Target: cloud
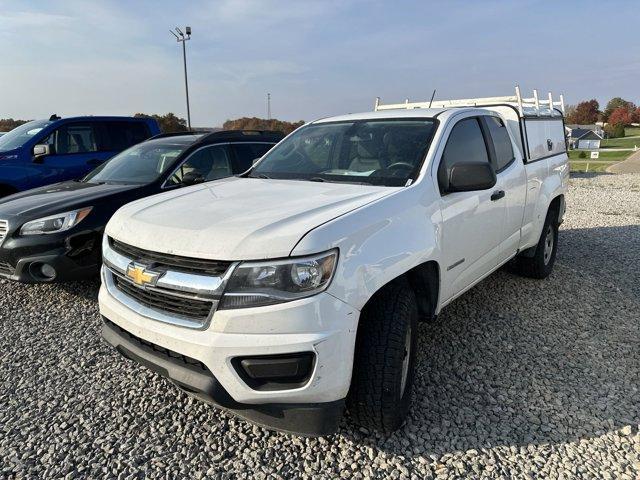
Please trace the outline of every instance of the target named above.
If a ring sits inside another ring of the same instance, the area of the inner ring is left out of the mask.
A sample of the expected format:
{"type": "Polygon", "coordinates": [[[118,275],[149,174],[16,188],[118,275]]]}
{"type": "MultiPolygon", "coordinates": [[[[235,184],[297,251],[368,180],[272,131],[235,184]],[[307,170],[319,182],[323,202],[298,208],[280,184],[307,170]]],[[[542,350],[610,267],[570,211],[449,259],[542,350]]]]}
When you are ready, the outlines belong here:
{"type": "Polygon", "coordinates": [[[0,26],[1,24],[0,34],[20,34],[20,29],[27,28],[42,28],[58,26],[66,26],[72,21],[73,17],[66,15],[48,13],[44,12],[30,11],[19,11],[15,12],[6,12],[0,13],[0,26]]]}
{"type": "Polygon", "coordinates": [[[312,2],[304,1],[285,2],[276,0],[226,0],[211,4],[209,11],[211,17],[228,24],[247,23],[245,22],[264,24],[283,24],[293,21],[318,21],[327,14],[331,14],[344,7],[351,2],[345,0],[341,1],[334,0],[316,1],[312,2]]]}

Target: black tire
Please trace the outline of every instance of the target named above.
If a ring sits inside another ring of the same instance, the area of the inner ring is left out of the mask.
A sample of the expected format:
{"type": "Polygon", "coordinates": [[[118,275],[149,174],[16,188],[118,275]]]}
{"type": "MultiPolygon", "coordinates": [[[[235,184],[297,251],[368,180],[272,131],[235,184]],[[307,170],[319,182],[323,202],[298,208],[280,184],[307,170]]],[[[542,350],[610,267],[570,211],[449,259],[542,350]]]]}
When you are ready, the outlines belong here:
{"type": "Polygon", "coordinates": [[[557,211],[550,209],[547,214],[540,238],[532,256],[527,256],[526,252],[516,258],[513,265],[515,273],[531,278],[539,279],[543,279],[549,276],[553,269],[558,248],[558,215],[557,211]],[[551,247],[549,247],[549,241],[551,241],[551,247]]]}
{"type": "Polygon", "coordinates": [[[397,281],[382,288],[362,310],[356,342],[354,364],[351,387],[347,400],[347,408],[354,422],[361,426],[389,433],[401,426],[409,410],[414,376],[418,328],[418,311],[415,297],[407,282],[397,281]]]}

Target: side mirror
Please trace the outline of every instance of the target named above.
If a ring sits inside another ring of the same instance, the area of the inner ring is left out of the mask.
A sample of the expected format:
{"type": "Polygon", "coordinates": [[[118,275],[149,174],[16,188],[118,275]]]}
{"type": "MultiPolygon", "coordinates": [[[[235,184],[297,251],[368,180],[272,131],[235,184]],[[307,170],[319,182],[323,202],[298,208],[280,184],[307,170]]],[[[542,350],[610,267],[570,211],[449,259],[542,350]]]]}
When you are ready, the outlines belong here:
{"type": "Polygon", "coordinates": [[[54,150],[53,146],[46,144],[39,144],[34,146],[33,151],[34,162],[41,163],[45,157],[54,154],[54,150]]]}
{"type": "Polygon", "coordinates": [[[188,172],[183,176],[181,184],[185,186],[188,186],[203,183],[204,181],[204,177],[200,174],[196,172],[188,172]]]}
{"type": "Polygon", "coordinates": [[[492,166],[488,163],[464,162],[466,163],[458,163],[454,165],[449,169],[448,176],[449,181],[446,192],[458,192],[484,190],[494,187],[497,181],[495,172],[492,166]]]}

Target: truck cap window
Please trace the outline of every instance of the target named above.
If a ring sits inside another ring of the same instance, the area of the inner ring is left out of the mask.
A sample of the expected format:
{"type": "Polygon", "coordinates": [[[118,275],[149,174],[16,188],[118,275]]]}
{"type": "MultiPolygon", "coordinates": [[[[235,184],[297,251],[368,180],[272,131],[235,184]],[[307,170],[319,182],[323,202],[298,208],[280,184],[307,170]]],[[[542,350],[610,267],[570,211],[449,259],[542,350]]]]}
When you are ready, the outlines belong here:
{"type": "Polygon", "coordinates": [[[4,135],[0,139],[0,152],[4,152],[18,148],[22,146],[40,132],[45,127],[51,123],[51,122],[43,120],[31,121],[17,127],[4,135]]]}
{"type": "Polygon", "coordinates": [[[167,144],[151,142],[137,145],[128,149],[117,155],[87,175],[82,181],[89,183],[112,183],[143,184],[150,183],[156,180],[171,167],[174,161],[190,144],[186,143],[167,144]]]}
{"type": "Polygon", "coordinates": [[[260,162],[249,173],[249,177],[353,183],[362,183],[385,186],[404,186],[410,178],[414,178],[423,161],[435,127],[434,119],[385,119],[311,124],[296,131],[266,154],[260,162]]]}

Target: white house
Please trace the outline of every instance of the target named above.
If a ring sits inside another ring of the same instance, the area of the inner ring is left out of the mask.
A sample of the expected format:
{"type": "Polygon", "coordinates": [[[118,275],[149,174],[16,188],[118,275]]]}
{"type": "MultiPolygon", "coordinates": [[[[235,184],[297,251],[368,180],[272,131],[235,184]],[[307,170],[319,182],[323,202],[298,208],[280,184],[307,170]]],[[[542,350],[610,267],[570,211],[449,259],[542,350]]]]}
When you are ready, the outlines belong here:
{"type": "Polygon", "coordinates": [[[572,128],[568,134],[568,140],[571,148],[584,149],[599,149],[601,141],[603,138],[602,134],[598,131],[582,128],[572,128]]]}

